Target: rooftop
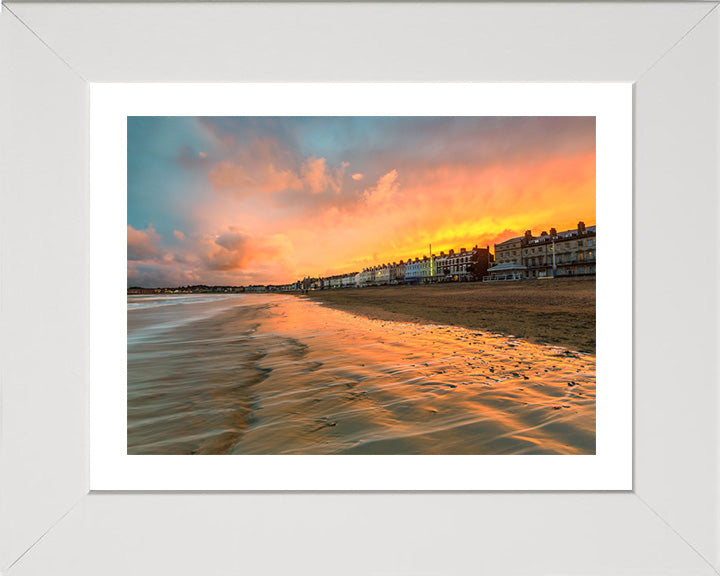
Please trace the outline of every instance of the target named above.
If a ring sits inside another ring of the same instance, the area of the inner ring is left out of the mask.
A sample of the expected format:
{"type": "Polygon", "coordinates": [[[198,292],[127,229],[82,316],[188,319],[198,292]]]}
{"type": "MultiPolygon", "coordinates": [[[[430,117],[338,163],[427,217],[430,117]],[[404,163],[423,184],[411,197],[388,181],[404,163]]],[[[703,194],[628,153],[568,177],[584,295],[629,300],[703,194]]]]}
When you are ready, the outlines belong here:
{"type": "MultiPolygon", "coordinates": [[[[574,229],[575,230],[569,230],[557,233],[555,237],[557,239],[564,240],[580,236],[579,235],[578,230],[574,229]]],[[[531,240],[528,244],[535,244],[547,242],[552,240],[553,236],[547,235],[544,236],[536,237],[531,240]]],[[[596,234],[596,226],[586,226],[584,235],[592,234],[596,234]]]]}
{"type": "Polygon", "coordinates": [[[505,244],[522,240],[524,238],[521,236],[517,237],[515,237],[504,241],[499,243],[496,243],[495,246],[501,246],[505,244]]]}
{"type": "MultiPolygon", "coordinates": [[[[576,229],[559,232],[554,236],[547,234],[543,236],[533,237],[527,244],[536,244],[551,241],[553,237],[557,239],[563,240],[579,236],[577,228],[576,229]]],[[[494,244],[498,247],[523,240],[525,236],[519,236],[494,244]]],[[[590,234],[596,234],[596,226],[585,226],[585,235],[590,234]]]]}

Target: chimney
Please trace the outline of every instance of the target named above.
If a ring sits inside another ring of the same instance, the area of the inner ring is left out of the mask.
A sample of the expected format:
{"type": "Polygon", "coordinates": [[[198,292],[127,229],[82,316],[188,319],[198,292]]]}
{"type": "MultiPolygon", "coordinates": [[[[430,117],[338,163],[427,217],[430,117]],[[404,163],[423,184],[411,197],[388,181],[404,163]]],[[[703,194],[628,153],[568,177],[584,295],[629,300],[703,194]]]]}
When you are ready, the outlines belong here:
{"type": "Polygon", "coordinates": [[[465,248],[461,248],[460,251],[461,253],[465,253],[466,251],[466,249],[465,248]]]}
{"type": "Polygon", "coordinates": [[[441,251],[440,254],[441,257],[444,257],[445,255],[443,251],[441,251]]]}
{"type": "Polygon", "coordinates": [[[582,234],[585,233],[585,224],[583,221],[579,221],[577,226],[578,234],[582,234]]]}
{"type": "Polygon", "coordinates": [[[541,233],[541,237],[547,236],[548,235],[547,231],[542,231],[541,233]]]}
{"type": "Polygon", "coordinates": [[[454,255],[454,249],[450,249],[449,251],[449,255],[454,255]]]}
{"type": "Polygon", "coordinates": [[[557,234],[557,232],[555,228],[554,227],[550,229],[550,235],[552,236],[556,236],[557,234]]]}
{"type": "Polygon", "coordinates": [[[524,235],[525,241],[530,240],[533,238],[531,230],[526,230],[524,235]]]}

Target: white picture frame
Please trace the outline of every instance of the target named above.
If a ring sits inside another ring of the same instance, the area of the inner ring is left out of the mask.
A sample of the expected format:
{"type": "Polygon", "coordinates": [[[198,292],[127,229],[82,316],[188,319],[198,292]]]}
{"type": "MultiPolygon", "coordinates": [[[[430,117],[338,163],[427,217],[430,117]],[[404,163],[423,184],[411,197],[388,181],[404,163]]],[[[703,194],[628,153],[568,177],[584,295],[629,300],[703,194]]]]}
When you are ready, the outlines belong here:
{"type": "Polygon", "coordinates": [[[14,576],[43,574],[248,573],[447,574],[478,571],[496,574],[715,574],[720,564],[718,494],[717,269],[718,46],[720,21],[716,2],[650,4],[186,4],[6,4],[0,17],[0,80],[11,89],[1,92],[0,333],[2,400],[2,462],[0,526],[0,571],[14,576]],[[281,81],[499,81],[634,82],[634,207],[634,479],[632,492],[490,493],[88,493],[88,477],[88,85],[94,82],[161,81],[281,81]]]}

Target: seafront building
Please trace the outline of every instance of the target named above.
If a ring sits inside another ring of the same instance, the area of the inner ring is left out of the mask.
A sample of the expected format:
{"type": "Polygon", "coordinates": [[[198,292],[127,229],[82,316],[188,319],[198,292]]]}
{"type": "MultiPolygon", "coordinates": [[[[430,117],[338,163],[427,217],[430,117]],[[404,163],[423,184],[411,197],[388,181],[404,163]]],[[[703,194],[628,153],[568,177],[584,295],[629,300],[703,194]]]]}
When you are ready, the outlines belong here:
{"type": "Polygon", "coordinates": [[[332,288],[337,288],[341,287],[342,283],[342,275],[335,275],[333,276],[329,276],[331,277],[325,279],[327,287],[332,288]]]}
{"type": "Polygon", "coordinates": [[[394,276],[392,266],[388,264],[384,264],[379,267],[376,272],[376,284],[381,285],[386,285],[391,283],[391,278],[394,279],[394,276]]]}
{"type": "Polygon", "coordinates": [[[429,256],[425,255],[421,258],[417,257],[411,260],[408,260],[401,269],[396,270],[396,283],[417,284],[435,282],[437,275],[437,268],[434,255],[429,256]]]}
{"type": "Polygon", "coordinates": [[[394,284],[400,284],[405,282],[405,263],[402,259],[399,263],[393,263],[394,273],[394,284]]]}
{"type": "Polygon", "coordinates": [[[375,282],[378,285],[393,285],[404,282],[405,278],[405,263],[401,260],[399,264],[397,262],[389,263],[382,265],[377,268],[375,282]]]}
{"type": "Polygon", "coordinates": [[[432,256],[424,256],[419,262],[419,277],[421,282],[426,283],[432,282],[437,274],[437,270],[434,257],[432,256]]]}
{"type": "Polygon", "coordinates": [[[535,238],[529,229],[523,236],[512,238],[501,243],[495,244],[495,266],[490,268],[484,280],[508,280],[534,278],[547,278],[563,276],[594,275],[596,271],[596,226],[587,226],[580,220],[576,229],[558,232],[553,227],[548,232],[544,231],[535,238]]]}
{"type": "Polygon", "coordinates": [[[490,251],[489,247],[483,248],[476,246],[469,250],[462,248],[456,253],[452,248],[447,255],[443,251],[436,259],[436,265],[437,269],[436,276],[440,281],[465,281],[480,278],[486,275],[490,266],[494,262],[494,258],[490,251]]]}
{"type": "MultiPolygon", "coordinates": [[[[354,281],[344,279],[340,283],[341,287],[355,286],[360,287],[378,285],[415,284],[425,284],[438,282],[461,281],[468,281],[482,278],[486,274],[494,259],[489,247],[481,248],[476,246],[469,250],[462,248],[457,253],[453,248],[447,253],[425,255],[404,261],[387,263],[367,268],[354,276],[354,281]]],[[[331,282],[330,287],[336,287],[331,282]]]]}
{"type": "Polygon", "coordinates": [[[376,283],[377,273],[377,267],[371,267],[363,270],[363,271],[356,275],[356,285],[359,287],[374,285],[376,283]]]}
{"type": "Polygon", "coordinates": [[[408,284],[416,284],[420,282],[420,261],[417,257],[412,260],[408,260],[405,265],[405,269],[404,282],[408,284]]]}
{"type": "Polygon", "coordinates": [[[586,226],[581,220],[575,229],[558,232],[553,227],[535,237],[529,229],[523,236],[514,237],[494,245],[494,256],[488,247],[480,248],[476,245],[471,249],[460,248],[456,253],[454,249],[411,259],[368,267],[359,272],[340,274],[323,277],[306,277],[296,282],[282,285],[216,286],[197,285],[174,288],[154,288],[128,287],[127,294],[184,293],[283,292],[336,289],[403,284],[425,284],[441,282],[512,280],[590,275],[596,275],[596,226],[586,226]]]}

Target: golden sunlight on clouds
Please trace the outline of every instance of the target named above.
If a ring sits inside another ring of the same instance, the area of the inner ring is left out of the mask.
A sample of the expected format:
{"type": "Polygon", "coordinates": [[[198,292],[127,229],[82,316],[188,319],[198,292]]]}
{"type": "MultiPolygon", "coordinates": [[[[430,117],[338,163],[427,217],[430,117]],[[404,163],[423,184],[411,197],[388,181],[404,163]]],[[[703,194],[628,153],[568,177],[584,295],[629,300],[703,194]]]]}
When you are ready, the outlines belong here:
{"type": "MultiPolygon", "coordinates": [[[[426,255],[430,243],[434,252],[490,245],[521,234],[526,230],[573,229],[581,219],[589,226],[595,224],[595,118],[347,119],[199,119],[197,129],[207,151],[195,153],[204,162],[192,163],[182,153],[183,180],[168,189],[166,209],[144,213],[132,203],[129,183],[128,268],[139,279],[169,282],[201,278],[203,282],[221,284],[284,283],[311,276],[356,272],[368,266],[426,255]],[[362,167],[362,173],[348,171],[349,166],[362,167]]],[[[169,166],[167,177],[151,188],[156,194],[173,175],[169,166]]],[[[182,142],[182,150],[198,150],[193,143],[182,142]]]]}

